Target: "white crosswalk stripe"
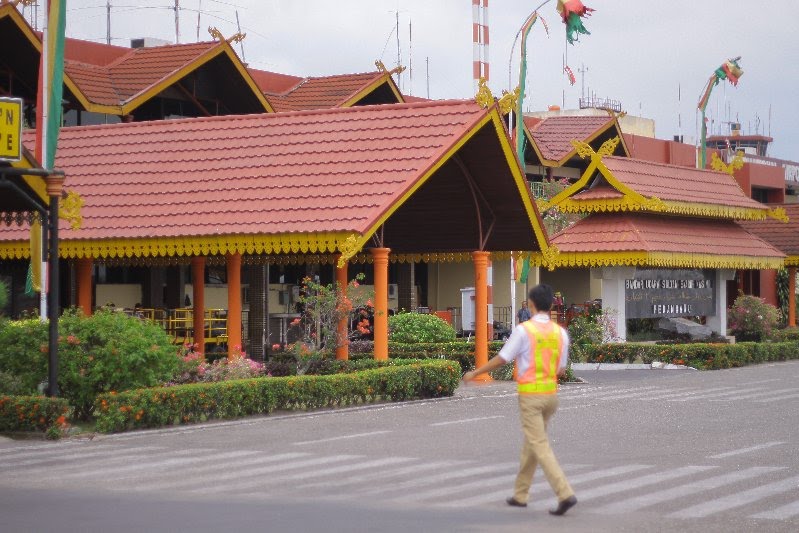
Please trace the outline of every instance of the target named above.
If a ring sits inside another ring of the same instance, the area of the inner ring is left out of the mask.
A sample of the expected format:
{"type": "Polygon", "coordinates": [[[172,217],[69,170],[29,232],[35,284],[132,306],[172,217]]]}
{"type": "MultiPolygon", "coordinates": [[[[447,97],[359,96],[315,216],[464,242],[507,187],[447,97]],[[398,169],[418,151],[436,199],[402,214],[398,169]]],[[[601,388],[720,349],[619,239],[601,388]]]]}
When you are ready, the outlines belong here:
{"type": "Polygon", "coordinates": [[[799,476],[795,476],[722,497],[695,505],[670,514],[669,516],[684,518],[699,518],[756,502],[771,496],[786,492],[799,490],[799,476]]]}
{"type": "MultiPolygon", "coordinates": [[[[586,501],[597,498],[611,495],[665,482],[682,477],[700,473],[716,468],[715,466],[685,466],[670,470],[646,475],[592,488],[587,490],[581,490],[578,499],[581,501],[586,501]]],[[[547,505],[543,502],[539,502],[534,508],[544,509],[547,505]]]]}
{"type": "MultiPolygon", "coordinates": [[[[604,469],[576,475],[566,474],[571,485],[578,486],[583,483],[594,481],[605,478],[619,476],[652,467],[648,465],[623,465],[623,466],[604,469]]],[[[513,488],[513,477],[511,481],[505,489],[481,494],[477,496],[466,498],[461,498],[455,501],[445,503],[444,505],[448,507],[470,507],[476,505],[494,503],[504,500],[508,495],[512,494],[513,488]]],[[[547,483],[539,477],[534,485],[534,489],[540,487],[547,483]]],[[[563,465],[564,471],[571,470],[578,466],[585,467],[589,465],[563,465]]]]}
{"type": "Polygon", "coordinates": [[[777,520],[783,520],[799,516],[799,499],[786,505],[767,511],[760,512],[751,516],[751,518],[777,520]]]}
{"type": "Polygon", "coordinates": [[[469,464],[464,461],[438,461],[418,464],[389,470],[381,470],[366,474],[351,476],[321,482],[317,482],[299,485],[296,489],[333,488],[362,483],[374,480],[384,481],[393,478],[410,474],[416,474],[420,472],[454,467],[469,464]]]}
{"type": "MultiPolygon", "coordinates": [[[[148,479],[134,483],[128,487],[136,491],[159,491],[187,486],[187,477],[195,480],[195,484],[201,484],[205,481],[219,479],[220,473],[230,473],[231,465],[227,462],[218,462],[213,464],[192,467],[190,471],[184,473],[177,481],[174,472],[158,472],[148,479]]],[[[234,462],[234,468],[244,468],[248,469],[303,457],[308,457],[309,453],[294,452],[264,456],[262,452],[256,452],[260,456],[252,458],[239,459],[234,462]]],[[[117,487],[121,489],[126,487],[117,487]]]]}
{"type": "Polygon", "coordinates": [[[22,454],[38,450],[63,450],[67,448],[76,448],[82,445],[86,445],[86,443],[80,443],[77,441],[66,441],[62,442],[37,445],[24,445],[0,448],[0,457],[5,457],[14,454],[22,454]]]}
{"type": "Polygon", "coordinates": [[[691,397],[690,400],[702,400],[716,398],[720,398],[730,396],[735,396],[744,393],[762,391],[762,388],[750,388],[746,389],[740,389],[723,392],[708,393],[705,391],[706,393],[691,397]]]}
{"type": "Polygon", "coordinates": [[[709,401],[730,401],[747,400],[757,398],[773,396],[779,396],[786,392],[791,393],[796,393],[797,390],[795,386],[791,388],[779,389],[775,389],[771,390],[748,394],[740,394],[730,399],[723,400],[717,399],[713,399],[709,401]]]}
{"type": "Polygon", "coordinates": [[[704,479],[675,487],[638,496],[620,501],[595,509],[595,511],[605,514],[614,514],[635,511],[663,502],[690,495],[700,493],[768,473],[783,469],[778,467],[753,467],[738,472],[734,472],[704,479]]]}
{"type": "Polygon", "coordinates": [[[278,483],[283,483],[356,471],[365,470],[411,461],[411,458],[397,457],[381,459],[369,461],[362,461],[357,463],[291,474],[284,475],[263,477],[259,479],[214,486],[192,491],[193,492],[206,494],[224,492],[232,492],[251,489],[278,483]]]}
{"type": "Polygon", "coordinates": [[[764,399],[757,399],[753,402],[760,403],[769,403],[787,400],[792,399],[799,398],[799,392],[794,394],[785,395],[783,396],[774,398],[764,399]]]}
{"type": "MultiPolygon", "coordinates": [[[[88,450],[76,451],[73,453],[66,453],[68,450],[61,450],[54,452],[32,454],[27,458],[16,456],[13,460],[5,461],[7,460],[0,461],[0,470],[10,468],[14,468],[56,461],[63,464],[75,459],[82,459],[86,458],[107,456],[109,453],[120,449],[112,446],[99,446],[88,450]]],[[[127,448],[123,450],[126,454],[132,452],[142,452],[163,449],[162,447],[150,446],[127,448]]]]}
{"type": "Polygon", "coordinates": [[[429,485],[434,485],[439,483],[448,482],[458,479],[474,476],[495,473],[512,473],[518,465],[517,463],[501,463],[497,464],[467,468],[457,468],[447,472],[440,474],[413,479],[403,482],[396,483],[388,486],[373,488],[368,488],[355,492],[358,494],[380,494],[388,492],[404,492],[408,489],[413,489],[429,485]]]}
{"type": "Polygon", "coordinates": [[[675,393],[670,395],[664,395],[647,399],[667,399],[670,401],[691,401],[696,399],[705,393],[724,393],[730,391],[731,387],[716,387],[718,388],[700,389],[698,390],[689,388],[681,391],[675,391],[675,393]]]}
{"type": "MultiPolygon", "coordinates": [[[[231,481],[242,480],[249,477],[272,477],[275,473],[304,468],[309,467],[315,467],[333,463],[353,460],[361,458],[363,456],[343,454],[345,455],[338,455],[309,458],[296,461],[281,462],[278,464],[271,464],[262,467],[241,469],[231,468],[227,468],[225,472],[215,476],[211,481],[215,483],[226,481],[231,481]]],[[[198,484],[207,485],[205,478],[198,479],[194,477],[184,477],[183,479],[175,482],[170,488],[184,488],[189,491],[198,484]]]]}

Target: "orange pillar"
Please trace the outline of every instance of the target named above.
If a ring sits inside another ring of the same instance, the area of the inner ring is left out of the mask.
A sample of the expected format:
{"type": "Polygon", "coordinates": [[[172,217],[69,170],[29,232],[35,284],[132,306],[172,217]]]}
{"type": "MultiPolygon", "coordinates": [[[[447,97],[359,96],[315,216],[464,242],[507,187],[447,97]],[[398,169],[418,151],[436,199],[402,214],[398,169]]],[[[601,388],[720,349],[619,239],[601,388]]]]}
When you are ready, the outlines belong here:
{"type": "Polygon", "coordinates": [[[370,251],[373,258],[375,299],[374,304],[375,313],[374,318],[374,358],[377,360],[384,360],[388,359],[388,261],[390,248],[372,248],[370,251]]]}
{"type": "Polygon", "coordinates": [[[77,305],[83,312],[84,316],[90,316],[92,312],[93,280],[92,282],[93,264],[92,258],[81,258],[77,260],[76,267],[77,297],[77,305]]]}
{"type": "MultiPolygon", "coordinates": [[[[348,316],[341,316],[337,325],[337,336],[336,359],[343,360],[348,360],[348,347],[347,330],[348,316]]],[[[341,267],[336,266],[336,281],[341,292],[342,296],[346,297],[346,293],[348,284],[348,268],[346,263],[341,267]]]]}
{"type": "Polygon", "coordinates": [[[788,327],[796,327],[796,281],[797,267],[789,267],[788,270],[789,279],[788,296],[788,327]]]}
{"type": "MultiPolygon", "coordinates": [[[[487,363],[488,359],[488,287],[487,280],[488,272],[489,252],[481,251],[474,251],[472,254],[475,271],[475,367],[479,367],[487,363]]],[[[476,378],[481,381],[491,381],[492,377],[486,373],[476,378]]]]}
{"type": "Polygon", "coordinates": [[[242,312],[241,291],[241,268],[242,258],[240,253],[226,255],[228,298],[227,329],[228,337],[228,357],[229,359],[241,351],[243,351],[241,333],[242,328],[241,323],[242,312]]]}
{"type": "Polygon", "coordinates": [[[194,342],[197,345],[196,350],[204,355],[205,349],[205,337],[204,332],[205,326],[204,315],[205,311],[204,290],[205,257],[194,257],[191,259],[192,279],[193,322],[194,342]]]}

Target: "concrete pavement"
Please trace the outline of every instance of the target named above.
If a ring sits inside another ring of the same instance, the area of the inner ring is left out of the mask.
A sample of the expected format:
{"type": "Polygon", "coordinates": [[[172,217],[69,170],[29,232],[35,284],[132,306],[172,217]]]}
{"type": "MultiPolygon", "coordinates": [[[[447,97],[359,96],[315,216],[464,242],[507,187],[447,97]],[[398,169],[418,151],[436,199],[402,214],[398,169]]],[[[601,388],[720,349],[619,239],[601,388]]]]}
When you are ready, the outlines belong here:
{"type": "Polygon", "coordinates": [[[790,362],[714,372],[674,371],[582,371],[589,383],[562,387],[561,408],[550,426],[554,447],[581,503],[564,518],[549,517],[545,511],[555,500],[538,475],[528,509],[510,509],[502,502],[511,490],[521,438],[512,383],[461,387],[454,399],[282,417],[255,418],[230,424],[213,424],[59,442],[0,442],[0,509],[5,531],[399,531],[569,531],[799,531],[799,461],[796,457],[799,362],[790,362]]]}

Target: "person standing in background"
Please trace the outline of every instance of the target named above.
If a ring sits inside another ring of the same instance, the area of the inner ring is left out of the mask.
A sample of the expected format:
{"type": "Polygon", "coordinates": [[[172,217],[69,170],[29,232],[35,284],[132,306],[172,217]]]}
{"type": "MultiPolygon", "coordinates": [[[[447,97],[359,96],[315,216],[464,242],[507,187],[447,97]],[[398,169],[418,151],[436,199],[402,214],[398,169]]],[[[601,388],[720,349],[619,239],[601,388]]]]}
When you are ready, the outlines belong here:
{"type": "Polygon", "coordinates": [[[528,307],[527,301],[526,300],[522,302],[522,306],[517,313],[518,324],[520,324],[530,319],[532,316],[528,307]]]}

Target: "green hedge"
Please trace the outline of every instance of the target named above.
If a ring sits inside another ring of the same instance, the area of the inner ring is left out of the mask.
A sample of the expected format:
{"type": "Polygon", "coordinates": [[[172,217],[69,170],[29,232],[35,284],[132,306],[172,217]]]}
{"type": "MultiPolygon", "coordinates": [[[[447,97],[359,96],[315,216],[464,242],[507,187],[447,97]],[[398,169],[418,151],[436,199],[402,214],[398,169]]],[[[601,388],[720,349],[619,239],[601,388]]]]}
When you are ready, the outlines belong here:
{"type": "Polygon", "coordinates": [[[57,438],[61,436],[61,431],[66,425],[66,415],[68,411],[68,405],[66,400],[62,398],[51,398],[40,396],[7,396],[0,396],[0,432],[45,432],[49,438],[57,438]]]}
{"type": "Polygon", "coordinates": [[[701,369],[721,369],[773,361],[782,361],[799,358],[799,342],[775,342],[767,343],[744,342],[733,344],[712,344],[706,343],[667,345],[639,344],[631,343],[609,344],[592,346],[587,350],[588,362],[597,363],[632,363],[640,359],[645,365],[657,361],[675,364],[683,364],[701,369]]]}
{"type": "Polygon", "coordinates": [[[96,430],[105,433],[206,421],[212,419],[227,419],[271,412],[275,410],[298,410],[350,405],[390,400],[396,401],[412,399],[451,396],[458,386],[461,376],[460,369],[450,361],[410,361],[406,364],[399,364],[347,374],[312,376],[273,377],[133,390],[125,392],[101,394],[97,397],[96,430]]]}

